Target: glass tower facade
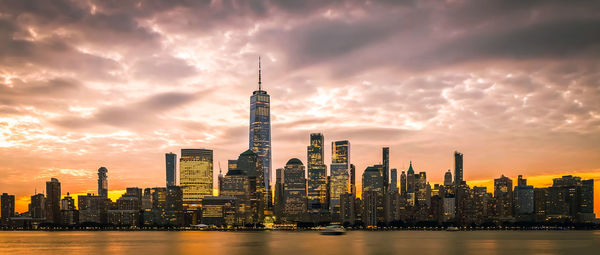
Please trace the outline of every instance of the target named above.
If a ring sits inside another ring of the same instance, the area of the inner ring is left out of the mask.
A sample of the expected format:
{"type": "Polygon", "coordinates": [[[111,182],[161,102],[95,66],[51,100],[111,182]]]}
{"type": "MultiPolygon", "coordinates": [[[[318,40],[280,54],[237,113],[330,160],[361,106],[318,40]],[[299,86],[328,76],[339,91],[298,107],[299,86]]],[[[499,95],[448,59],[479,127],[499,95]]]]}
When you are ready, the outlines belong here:
{"type": "Polygon", "coordinates": [[[250,99],[250,112],[249,135],[249,149],[250,149],[259,156],[262,162],[264,177],[264,183],[266,190],[266,200],[270,206],[271,202],[271,190],[270,186],[271,166],[271,136],[270,113],[270,97],[268,93],[261,88],[261,79],[260,58],[259,61],[259,86],[258,90],[254,91],[250,99]]]}
{"type": "Polygon", "coordinates": [[[166,166],[166,185],[168,186],[172,186],[176,185],[176,178],[175,180],[176,172],[176,165],[177,155],[173,153],[167,153],[165,154],[166,166]]]}
{"type": "Polygon", "coordinates": [[[327,196],[327,179],[326,166],[324,163],[324,151],[323,147],[324,143],[324,139],[322,133],[314,133],[310,135],[310,144],[307,148],[308,184],[308,209],[311,210],[318,211],[326,208],[325,207],[327,196]]]}
{"type": "Polygon", "coordinates": [[[180,168],[180,186],[182,186],[183,194],[183,200],[184,204],[200,204],[203,198],[207,196],[212,196],[213,190],[213,151],[205,149],[181,149],[180,168]]]}
{"type": "Polygon", "coordinates": [[[349,171],[350,153],[350,143],[346,140],[344,141],[340,141],[332,142],[332,161],[330,169],[331,169],[330,194],[330,210],[334,215],[339,214],[340,198],[342,194],[348,193],[349,171]]]}

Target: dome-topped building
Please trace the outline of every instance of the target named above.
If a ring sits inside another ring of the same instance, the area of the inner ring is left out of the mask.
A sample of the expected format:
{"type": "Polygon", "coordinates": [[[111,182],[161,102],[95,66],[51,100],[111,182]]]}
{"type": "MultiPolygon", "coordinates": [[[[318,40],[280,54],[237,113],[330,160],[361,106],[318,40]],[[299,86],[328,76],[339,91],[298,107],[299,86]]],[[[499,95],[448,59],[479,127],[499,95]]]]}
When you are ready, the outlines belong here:
{"type": "Polygon", "coordinates": [[[287,165],[303,165],[302,161],[297,158],[293,158],[289,160],[288,161],[286,164],[287,165]]]}

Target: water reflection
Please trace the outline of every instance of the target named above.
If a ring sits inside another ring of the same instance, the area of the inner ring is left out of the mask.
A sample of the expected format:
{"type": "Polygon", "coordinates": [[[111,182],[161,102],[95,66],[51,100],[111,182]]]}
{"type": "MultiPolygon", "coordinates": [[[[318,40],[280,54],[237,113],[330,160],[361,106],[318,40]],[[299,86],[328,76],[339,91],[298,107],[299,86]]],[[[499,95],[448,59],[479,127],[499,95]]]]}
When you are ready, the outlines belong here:
{"type": "Polygon", "coordinates": [[[374,254],[471,254],[597,254],[600,247],[600,231],[481,231],[465,232],[423,231],[384,231],[380,232],[352,231],[343,236],[323,236],[315,232],[159,232],[0,232],[0,254],[158,254],[229,254],[233,255],[254,254],[266,255],[319,254],[367,255],[374,254]]]}

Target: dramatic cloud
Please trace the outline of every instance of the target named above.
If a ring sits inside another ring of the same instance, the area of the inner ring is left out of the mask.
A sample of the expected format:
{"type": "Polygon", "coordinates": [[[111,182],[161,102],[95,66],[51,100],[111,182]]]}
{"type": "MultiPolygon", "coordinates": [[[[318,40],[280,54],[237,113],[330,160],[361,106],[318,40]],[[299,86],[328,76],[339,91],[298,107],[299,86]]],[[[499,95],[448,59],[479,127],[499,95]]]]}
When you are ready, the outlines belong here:
{"type": "Polygon", "coordinates": [[[279,169],[291,156],[304,160],[310,132],[324,132],[328,156],[331,140],[351,140],[352,163],[357,166],[359,176],[368,165],[380,163],[381,146],[391,146],[391,167],[405,169],[410,161],[433,182],[439,182],[446,170],[453,167],[452,152],[457,149],[465,154],[465,178],[483,183],[500,175],[553,176],[565,173],[599,176],[600,172],[600,39],[600,3],[593,1],[564,1],[552,0],[374,1],[352,0],[322,1],[253,0],[161,1],[44,1],[40,0],[0,1],[0,174],[0,191],[28,197],[34,189],[43,190],[45,180],[54,175],[63,182],[63,192],[84,193],[95,188],[95,171],[102,165],[109,169],[110,189],[121,190],[128,186],[164,186],[164,153],[185,148],[213,148],[216,168],[248,148],[249,97],[257,85],[257,56],[263,58],[263,86],[271,95],[273,166],[279,169]]]}

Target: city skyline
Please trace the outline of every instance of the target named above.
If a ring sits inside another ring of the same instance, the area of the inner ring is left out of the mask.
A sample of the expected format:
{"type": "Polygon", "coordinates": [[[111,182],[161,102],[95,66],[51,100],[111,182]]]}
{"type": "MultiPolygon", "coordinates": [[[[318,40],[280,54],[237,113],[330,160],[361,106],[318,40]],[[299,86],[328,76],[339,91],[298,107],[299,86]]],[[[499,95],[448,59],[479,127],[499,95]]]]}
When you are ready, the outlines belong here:
{"type": "Polygon", "coordinates": [[[560,3],[529,3],[518,6],[496,2],[475,9],[482,14],[465,19],[457,13],[475,13],[468,5],[445,3],[438,6],[349,1],[339,7],[326,2],[301,5],[269,3],[262,6],[241,5],[231,8],[223,3],[211,6],[175,5],[111,6],[101,2],[78,4],[66,1],[53,8],[42,1],[37,9],[15,1],[0,4],[3,46],[0,76],[0,168],[0,191],[16,195],[16,211],[25,211],[31,194],[45,190],[45,182],[54,176],[61,181],[63,193],[79,194],[96,191],[97,170],[101,165],[109,169],[109,196],[115,200],[129,186],[162,187],[165,183],[165,153],[190,148],[205,148],[213,151],[213,191],[216,187],[217,166],[235,158],[248,147],[248,97],[256,88],[256,58],[263,55],[262,87],[271,95],[270,109],[272,146],[271,182],[276,168],[283,168],[290,158],[299,158],[307,167],[306,150],[310,133],[323,133],[324,164],[330,172],[330,142],[348,140],[352,146],[349,164],[355,164],[358,188],[365,168],[381,163],[381,147],[390,147],[389,169],[396,168],[398,176],[412,162],[416,172],[427,171],[427,179],[441,184],[448,168],[454,174],[453,150],[465,153],[463,180],[487,186],[502,174],[514,180],[522,173],[535,186],[550,186],[553,178],[568,174],[595,179],[596,213],[600,213],[600,156],[600,112],[596,57],[597,23],[592,8],[576,7],[560,3]],[[191,19],[190,25],[169,20],[174,15],[191,19]],[[521,45],[505,38],[522,37],[521,45]],[[206,13],[210,20],[205,20],[196,13],[206,13]],[[125,27],[109,22],[117,18],[125,27]],[[214,17],[215,8],[224,15],[214,17]],[[402,24],[415,24],[410,30],[402,24]]]}

